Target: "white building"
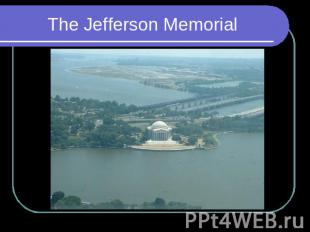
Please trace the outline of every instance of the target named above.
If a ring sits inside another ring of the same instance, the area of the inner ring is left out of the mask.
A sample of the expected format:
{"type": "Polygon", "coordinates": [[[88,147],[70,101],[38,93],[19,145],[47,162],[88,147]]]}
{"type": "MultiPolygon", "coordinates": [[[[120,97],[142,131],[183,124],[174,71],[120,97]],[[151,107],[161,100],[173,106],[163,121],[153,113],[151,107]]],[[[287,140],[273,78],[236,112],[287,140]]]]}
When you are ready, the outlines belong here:
{"type": "Polygon", "coordinates": [[[102,125],[103,125],[103,120],[99,119],[95,121],[95,128],[97,128],[102,125]]]}
{"type": "Polygon", "coordinates": [[[161,151],[172,151],[189,150],[197,148],[194,146],[188,146],[181,144],[176,141],[172,140],[172,128],[168,126],[165,122],[161,121],[155,121],[151,126],[147,127],[149,134],[149,140],[148,140],[144,143],[140,145],[134,145],[130,146],[131,148],[144,150],[161,151]]]}
{"type": "Polygon", "coordinates": [[[165,122],[161,121],[155,121],[151,126],[147,127],[147,128],[149,132],[149,136],[150,140],[155,141],[166,141],[171,140],[171,134],[172,128],[168,126],[165,122]]]}

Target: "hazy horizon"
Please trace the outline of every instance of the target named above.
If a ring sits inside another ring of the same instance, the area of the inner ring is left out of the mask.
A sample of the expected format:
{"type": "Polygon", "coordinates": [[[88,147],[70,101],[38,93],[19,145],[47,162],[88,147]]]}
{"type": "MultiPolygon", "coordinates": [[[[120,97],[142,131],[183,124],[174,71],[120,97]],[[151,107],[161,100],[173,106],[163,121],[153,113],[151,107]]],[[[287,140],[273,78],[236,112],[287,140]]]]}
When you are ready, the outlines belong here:
{"type": "Polygon", "coordinates": [[[109,55],[128,56],[132,55],[137,56],[151,56],[174,57],[188,57],[195,58],[193,57],[202,58],[227,58],[252,59],[264,59],[264,49],[169,49],[171,48],[163,49],[116,49],[104,48],[102,49],[52,49],[52,53],[57,54],[67,54],[100,55],[109,55]]]}

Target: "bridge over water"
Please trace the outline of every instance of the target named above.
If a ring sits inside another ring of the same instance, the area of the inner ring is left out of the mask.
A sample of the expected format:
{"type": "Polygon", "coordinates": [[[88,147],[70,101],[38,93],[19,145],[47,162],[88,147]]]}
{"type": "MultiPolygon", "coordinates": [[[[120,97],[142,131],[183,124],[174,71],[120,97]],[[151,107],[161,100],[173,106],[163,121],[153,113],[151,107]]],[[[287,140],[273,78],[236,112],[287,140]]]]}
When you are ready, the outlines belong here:
{"type": "Polygon", "coordinates": [[[245,97],[233,97],[230,95],[227,95],[223,96],[212,97],[208,96],[198,96],[190,98],[178,100],[149,105],[140,107],[141,110],[146,110],[160,108],[170,108],[171,110],[180,111],[193,111],[198,109],[202,109],[209,110],[224,106],[229,105],[235,104],[243,102],[250,101],[258,99],[263,98],[263,95],[257,95],[245,97]]]}

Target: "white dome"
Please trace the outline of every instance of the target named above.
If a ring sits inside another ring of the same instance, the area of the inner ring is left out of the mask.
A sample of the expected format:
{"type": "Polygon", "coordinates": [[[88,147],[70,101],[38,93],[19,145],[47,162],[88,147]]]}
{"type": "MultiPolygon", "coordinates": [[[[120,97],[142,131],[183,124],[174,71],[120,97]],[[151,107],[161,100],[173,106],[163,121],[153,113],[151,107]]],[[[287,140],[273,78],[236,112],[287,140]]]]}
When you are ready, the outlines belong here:
{"type": "Polygon", "coordinates": [[[153,123],[150,127],[150,129],[169,129],[168,125],[164,122],[162,121],[157,121],[153,123]]]}

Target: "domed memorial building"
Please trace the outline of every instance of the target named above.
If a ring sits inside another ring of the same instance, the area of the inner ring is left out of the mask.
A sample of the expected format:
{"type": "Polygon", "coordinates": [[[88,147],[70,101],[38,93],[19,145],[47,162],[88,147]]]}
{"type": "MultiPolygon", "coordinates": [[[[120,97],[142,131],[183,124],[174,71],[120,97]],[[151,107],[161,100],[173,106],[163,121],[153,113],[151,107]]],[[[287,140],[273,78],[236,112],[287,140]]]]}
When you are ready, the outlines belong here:
{"type": "Polygon", "coordinates": [[[194,146],[188,146],[181,144],[176,141],[172,140],[172,128],[168,126],[165,122],[161,121],[156,121],[151,125],[147,127],[149,138],[144,144],[131,146],[131,148],[138,149],[148,150],[165,151],[169,150],[170,151],[188,150],[197,148],[194,146]]]}
{"type": "Polygon", "coordinates": [[[168,126],[165,122],[161,121],[155,121],[151,126],[147,127],[147,128],[149,132],[149,137],[151,141],[164,141],[171,140],[171,134],[172,128],[168,126]]]}

